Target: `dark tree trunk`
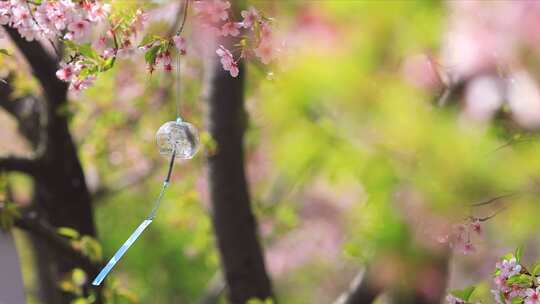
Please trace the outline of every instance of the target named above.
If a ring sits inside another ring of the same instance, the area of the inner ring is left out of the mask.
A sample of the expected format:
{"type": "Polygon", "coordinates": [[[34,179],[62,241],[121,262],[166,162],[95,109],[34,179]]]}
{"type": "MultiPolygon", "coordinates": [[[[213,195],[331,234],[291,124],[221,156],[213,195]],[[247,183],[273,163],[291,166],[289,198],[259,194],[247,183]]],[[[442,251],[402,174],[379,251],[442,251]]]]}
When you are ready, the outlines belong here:
{"type": "Polygon", "coordinates": [[[231,303],[242,304],[252,298],[266,299],[272,296],[271,284],[265,268],[263,253],[258,237],[256,220],[252,212],[246,179],[244,165],[243,136],[246,125],[246,114],[244,106],[244,68],[240,62],[240,75],[236,78],[231,77],[228,72],[223,70],[215,53],[209,72],[207,98],[208,107],[207,114],[207,121],[211,135],[217,144],[217,153],[208,157],[210,194],[212,207],[212,215],[213,225],[221,258],[227,289],[228,298],[231,303]]]}
{"type": "Polygon", "coordinates": [[[339,298],[334,304],[370,304],[378,297],[382,290],[379,286],[376,286],[372,280],[371,275],[368,270],[364,270],[357,274],[357,275],[351,283],[348,290],[342,294],[339,298]]]}
{"type": "MultiPolygon", "coordinates": [[[[12,40],[28,62],[43,91],[43,97],[41,101],[34,97],[23,101],[17,106],[33,106],[31,122],[20,115],[22,111],[8,102],[2,102],[2,106],[19,120],[19,131],[30,141],[39,156],[34,162],[30,174],[33,178],[34,186],[33,205],[42,221],[53,227],[69,227],[75,229],[82,235],[96,236],[90,194],[86,184],[84,175],[68,125],[67,117],[59,111],[67,104],[67,84],[56,78],[55,73],[58,67],[57,59],[47,53],[39,41],[28,42],[21,38],[15,29],[4,27],[12,40]],[[38,119],[45,123],[39,123],[34,120],[38,119]]],[[[42,294],[45,302],[57,304],[70,303],[71,296],[62,293],[57,286],[62,276],[75,268],[80,268],[86,271],[89,279],[97,273],[97,267],[90,263],[81,263],[81,259],[65,248],[58,247],[35,235],[31,234],[36,254],[42,294]]],[[[3,100],[9,98],[9,89],[0,96],[3,100]]]]}

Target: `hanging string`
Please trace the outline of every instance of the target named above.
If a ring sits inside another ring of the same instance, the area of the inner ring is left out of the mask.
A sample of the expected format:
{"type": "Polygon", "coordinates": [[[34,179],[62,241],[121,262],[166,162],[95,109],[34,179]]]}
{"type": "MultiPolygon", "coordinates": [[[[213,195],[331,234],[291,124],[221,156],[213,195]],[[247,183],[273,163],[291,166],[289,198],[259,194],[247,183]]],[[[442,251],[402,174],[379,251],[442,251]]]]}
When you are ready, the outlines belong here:
{"type": "MultiPolygon", "coordinates": [[[[175,144],[173,149],[168,168],[166,177],[165,177],[159,194],[150,213],[134,231],[103,268],[93,281],[91,285],[99,286],[114,267],[127,251],[144,231],[153,221],[160,206],[165,193],[169,185],[172,172],[177,151],[175,144]]],[[[176,93],[176,123],[182,122],[182,119],[180,115],[180,100],[181,96],[180,94],[181,90],[180,75],[181,60],[180,59],[181,55],[179,51],[177,54],[176,81],[176,85],[175,89],[176,93]]],[[[189,4],[189,0],[186,0],[183,10],[184,11],[182,24],[177,34],[178,36],[184,27],[187,15],[187,9],[189,4]]]]}
{"type": "Polygon", "coordinates": [[[176,79],[176,119],[177,123],[181,123],[182,119],[180,115],[180,104],[181,98],[180,94],[181,90],[180,75],[181,62],[180,58],[181,56],[180,51],[178,51],[177,58],[176,79]]]}

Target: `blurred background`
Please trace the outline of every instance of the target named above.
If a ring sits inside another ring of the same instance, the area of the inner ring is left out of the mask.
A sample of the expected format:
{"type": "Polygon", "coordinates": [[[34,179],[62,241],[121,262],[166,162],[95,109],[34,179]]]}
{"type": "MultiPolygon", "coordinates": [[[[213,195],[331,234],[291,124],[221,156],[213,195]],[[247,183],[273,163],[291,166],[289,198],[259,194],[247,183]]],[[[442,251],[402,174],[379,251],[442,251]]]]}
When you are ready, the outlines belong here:
{"type": "MultiPolygon", "coordinates": [[[[478,284],[474,299],[490,303],[491,274],[497,258],[523,244],[525,249],[524,261],[531,263],[538,257],[538,186],[540,182],[540,144],[537,138],[540,121],[540,1],[322,1],[243,1],[240,6],[252,5],[271,16],[280,45],[275,47],[279,58],[267,67],[246,63],[245,86],[247,121],[244,145],[246,171],[252,207],[274,292],[281,303],[334,303],[362,273],[362,288],[380,303],[440,303],[449,289],[478,284]]],[[[141,58],[119,60],[115,68],[99,76],[95,85],[78,96],[71,96],[62,113],[67,119],[91,196],[97,237],[88,241],[67,228],[60,235],[90,250],[97,261],[109,258],[150,210],[166,173],[167,159],[158,154],[154,137],[159,125],[174,118],[175,107],[172,76],[160,71],[149,76],[141,58]]],[[[188,44],[188,53],[182,68],[182,115],[201,130],[202,150],[193,160],[177,163],[170,187],[156,220],[111,273],[106,303],[197,303],[212,293],[224,302],[220,263],[212,226],[206,157],[217,151],[204,116],[205,63],[199,55],[197,43],[188,44]]],[[[27,303],[40,303],[40,276],[34,256],[41,254],[32,243],[32,236],[16,226],[0,239],[4,248],[16,248],[17,255],[10,259],[21,266],[0,273],[0,289],[22,273],[27,303]]],[[[0,154],[28,155],[33,145],[21,135],[20,122],[8,111],[0,111],[0,154]]],[[[22,56],[0,57],[2,77],[12,77],[14,97],[40,92],[22,56]]],[[[35,188],[28,174],[7,171],[2,175],[3,198],[21,209],[32,204],[35,188]]],[[[166,29],[177,11],[178,1],[117,1],[127,9],[145,8],[151,15],[148,31],[166,29]]],[[[58,282],[66,292],[76,293],[86,279],[84,273],[75,272],[58,282]]],[[[13,211],[5,203],[0,212],[6,224],[13,211]]],[[[196,40],[187,21],[186,40],[196,40]]],[[[1,39],[6,48],[15,50],[8,39],[1,39]]]]}

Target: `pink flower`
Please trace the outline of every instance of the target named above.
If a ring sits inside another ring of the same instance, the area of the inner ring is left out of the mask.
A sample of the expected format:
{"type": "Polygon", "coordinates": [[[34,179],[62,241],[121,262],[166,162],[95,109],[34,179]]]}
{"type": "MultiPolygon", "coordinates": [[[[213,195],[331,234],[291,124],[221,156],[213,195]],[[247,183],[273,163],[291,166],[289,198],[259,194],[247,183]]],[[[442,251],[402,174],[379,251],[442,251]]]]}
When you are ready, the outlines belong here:
{"type": "Polygon", "coordinates": [[[143,31],[145,23],[147,22],[149,18],[148,14],[144,12],[140,9],[138,9],[132,22],[131,27],[132,32],[135,33],[143,31]]]}
{"type": "Polygon", "coordinates": [[[264,40],[268,40],[272,38],[272,30],[269,23],[267,22],[263,22],[261,26],[261,39],[264,40]]]}
{"type": "Polygon", "coordinates": [[[61,67],[56,73],[57,78],[63,81],[70,82],[74,74],[73,68],[71,66],[64,63],[61,63],[61,67]]]}
{"type": "Polygon", "coordinates": [[[509,292],[509,295],[511,298],[516,297],[522,297],[526,295],[526,290],[522,287],[516,284],[513,284],[509,292]]]}
{"type": "Polygon", "coordinates": [[[266,40],[261,40],[261,41],[257,48],[254,49],[254,52],[257,57],[260,58],[261,62],[265,64],[268,64],[274,59],[275,55],[273,48],[272,40],[268,40],[264,39],[266,40]]]}
{"type": "Polygon", "coordinates": [[[465,256],[466,255],[473,253],[477,250],[471,242],[467,242],[463,245],[462,252],[465,256]]]}
{"type": "Polygon", "coordinates": [[[102,4],[99,2],[95,2],[91,7],[88,17],[91,21],[96,22],[105,19],[110,11],[111,8],[110,4],[102,4]]]}
{"type": "Polygon", "coordinates": [[[509,291],[509,288],[506,283],[506,278],[503,276],[499,276],[501,275],[497,276],[494,279],[495,286],[496,286],[498,290],[507,291],[509,291]]]}
{"type": "Polygon", "coordinates": [[[91,86],[95,80],[95,76],[89,76],[82,79],[79,79],[71,83],[71,84],[69,89],[77,93],[91,86]]]}
{"type": "Polygon", "coordinates": [[[240,33],[239,28],[240,30],[241,26],[239,23],[233,22],[228,22],[224,24],[221,29],[221,35],[224,36],[229,36],[227,35],[234,36],[234,37],[239,35],[240,33]]]}
{"type": "Polygon", "coordinates": [[[109,48],[105,49],[102,53],[102,57],[106,59],[109,58],[110,58],[114,56],[116,52],[114,48],[109,48]]]}
{"type": "Polygon", "coordinates": [[[13,25],[15,28],[24,27],[29,27],[32,21],[31,15],[27,8],[24,6],[16,6],[12,8],[13,19],[12,17],[13,25]]]}
{"type": "Polygon", "coordinates": [[[481,234],[482,230],[481,225],[481,223],[479,219],[474,219],[470,224],[470,226],[471,230],[477,233],[477,234],[481,234]]]}
{"type": "Polygon", "coordinates": [[[67,38],[72,40],[79,41],[86,37],[90,29],[90,23],[85,20],[82,19],[72,22],[68,25],[68,30],[71,31],[67,34],[72,34],[67,37],[67,38]]]}
{"type": "Polygon", "coordinates": [[[237,77],[239,73],[239,69],[237,63],[236,63],[232,54],[229,50],[224,47],[225,46],[220,45],[218,49],[217,48],[216,53],[220,58],[221,63],[225,71],[229,71],[232,77],[237,77]]]}
{"type": "Polygon", "coordinates": [[[450,294],[448,296],[447,294],[446,301],[450,304],[465,304],[465,301],[450,294]]]}
{"type": "Polygon", "coordinates": [[[231,6],[229,1],[219,0],[206,0],[204,1],[196,1],[194,4],[195,13],[196,11],[202,19],[209,22],[214,23],[227,20],[229,16],[228,14],[228,10],[231,6]]]}
{"type": "Polygon", "coordinates": [[[493,295],[494,299],[497,304],[504,304],[509,303],[508,298],[508,294],[500,291],[501,290],[491,290],[491,292],[493,295]]]}
{"type": "Polygon", "coordinates": [[[173,38],[174,43],[180,55],[185,55],[186,53],[186,42],[184,38],[178,35],[175,35],[173,38]]]}
{"type": "Polygon", "coordinates": [[[160,56],[161,61],[163,65],[165,71],[168,72],[172,71],[172,60],[171,55],[169,51],[167,51],[160,56]]]}
{"type": "Polygon", "coordinates": [[[531,288],[526,289],[525,292],[526,298],[524,304],[540,304],[540,287],[537,287],[536,290],[531,288]]]}
{"type": "Polygon", "coordinates": [[[241,23],[244,28],[251,28],[255,25],[254,24],[258,22],[260,18],[258,11],[253,7],[251,7],[247,10],[245,10],[241,12],[241,16],[243,17],[243,21],[241,23]]]}
{"type": "Polygon", "coordinates": [[[496,268],[500,270],[501,272],[501,276],[507,278],[519,273],[521,270],[521,265],[518,264],[516,258],[512,258],[508,260],[506,259],[501,262],[496,264],[496,268]]]}
{"type": "Polygon", "coordinates": [[[99,38],[92,43],[92,46],[95,50],[100,51],[101,51],[105,50],[106,46],[106,37],[104,36],[100,36],[99,38]]]}

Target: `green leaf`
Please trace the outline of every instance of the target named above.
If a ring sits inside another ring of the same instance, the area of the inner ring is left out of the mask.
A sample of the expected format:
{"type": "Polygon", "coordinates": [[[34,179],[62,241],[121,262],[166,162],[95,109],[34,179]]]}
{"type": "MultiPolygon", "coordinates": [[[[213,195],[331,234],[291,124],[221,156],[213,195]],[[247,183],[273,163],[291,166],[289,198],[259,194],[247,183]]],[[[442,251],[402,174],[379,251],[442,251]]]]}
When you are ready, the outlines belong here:
{"type": "Polygon", "coordinates": [[[87,304],[91,303],[84,298],[78,298],[76,299],[72,301],[71,300],[71,304],[87,304]]]}
{"type": "Polygon", "coordinates": [[[80,268],[76,268],[74,269],[73,269],[71,277],[73,282],[76,286],[83,286],[87,281],[87,276],[85,272],[81,269],[80,268]]]}
{"type": "Polygon", "coordinates": [[[154,65],[160,46],[158,45],[156,46],[154,46],[148,50],[145,54],[145,59],[146,63],[150,65],[154,65]]]}
{"type": "Polygon", "coordinates": [[[523,245],[522,245],[518,247],[517,247],[515,251],[515,254],[514,255],[518,263],[520,262],[523,252],[523,245]]]}
{"type": "Polygon", "coordinates": [[[537,262],[533,265],[532,269],[532,273],[530,273],[534,276],[538,276],[536,275],[540,274],[540,261],[538,262],[537,262]]]}
{"type": "Polygon", "coordinates": [[[100,72],[102,72],[106,71],[110,69],[114,66],[115,61],[115,57],[111,57],[104,61],[100,68],[100,72]]]}
{"type": "Polygon", "coordinates": [[[86,43],[86,44],[79,45],[78,50],[81,54],[88,58],[94,59],[95,60],[99,60],[100,58],[98,54],[96,52],[92,47],[90,43],[86,43]]]}
{"type": "Polygon", "coordinates": [[[513,299],[512,297],[511,304],[520,304],[524,302],[524,300],[520,297],[514,297],[513,299]]]}
{"type": "Polygon", "coordinates": [[[530,285],[532,283],[533,279],[534,278],[526,274],[517,274],[507,279],[507,283],[510,284],[526,285],[530,285]]]}
{"type": "Polygon", "coordinates": [[[91,260],[96,262],[101,260],[102,258],[102,248],[99,242],[95,239],[89,236],[83,236],[80,241],[81,249],[81,251],[91,259],[91,260]]]}
{"type": "Polygon", "coordinates": [[[503,258],[500,259],[505,260],[509,260],[513,258],[514,258],[514,254],[513,253],[509,253],[507,254],[501,257],[503,258]]]}
{"type": "Polygon", "coordinates": [[[80,236],[79,232],[76,230],[72,228],[66,227],[61,227],[57,229],[57,233],[63,236],[67,237],[71,239],[78,239],[80,236]]]}
{"type": "Polygon", "coordinates": [[[160,37],[153,34],[148,34],[144,36],[139,45],[139,47],[144,46],[159,40],[163,38],[160,38],[160,37]]]}
{"type": "Polygon", "coordinates": [[[12,202],[1,202],[0,200],[0,229],[4,231],[7,231],[12,228],[16,218],[20,217],[20,213],[19,212],[16,204],[12,202]]]}
{"type": "Polygon", "coordinates": [[[11,54],[9,54],[9,53],[6,49],[0,48],[0,53],[8,56],[11,56],[11,54]]]}
{"type": "Polygon", "coordinates": [[[474,286],[470,286],[466,288],[459,290],[454,290],[450,291],[451,294],[456,297],[467,302],[470,298],[476,287],[474,286]]]}

